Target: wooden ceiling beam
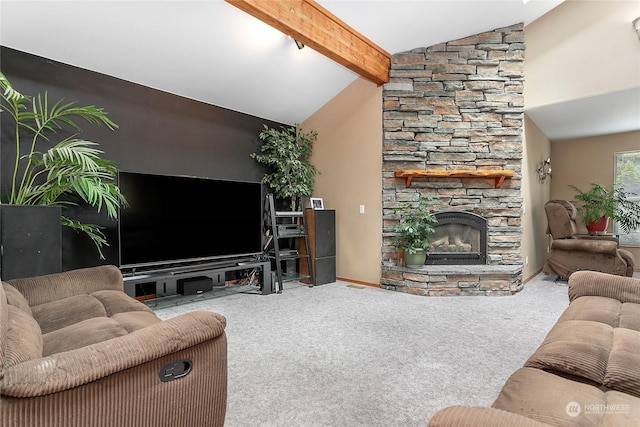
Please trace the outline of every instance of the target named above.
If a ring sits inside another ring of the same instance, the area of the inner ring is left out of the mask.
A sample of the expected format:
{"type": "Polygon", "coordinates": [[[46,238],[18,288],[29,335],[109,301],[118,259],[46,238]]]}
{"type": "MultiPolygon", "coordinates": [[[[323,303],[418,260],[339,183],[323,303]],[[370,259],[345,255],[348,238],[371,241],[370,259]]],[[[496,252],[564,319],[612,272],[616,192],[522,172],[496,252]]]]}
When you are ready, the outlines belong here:
{"type": "Polygon", "coordinates": [[[389,82],[390,54],[352,28],[313,0],[224,0],[231,4],[318,52],[337,62],[365,78],[379,85],[389,82]]]}

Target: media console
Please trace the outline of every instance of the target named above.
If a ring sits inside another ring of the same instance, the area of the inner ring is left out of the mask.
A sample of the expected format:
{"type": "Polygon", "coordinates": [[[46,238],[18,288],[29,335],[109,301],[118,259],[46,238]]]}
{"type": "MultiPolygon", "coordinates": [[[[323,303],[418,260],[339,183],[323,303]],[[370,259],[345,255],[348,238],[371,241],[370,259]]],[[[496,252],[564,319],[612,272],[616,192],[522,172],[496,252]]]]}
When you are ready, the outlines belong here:
{"type": "Polygon", "coordinates": [[[249,274],[248,280],[254,277],[257,282],[256,293],[264,295],[273,293],[272,285],[271,262],[267,260],[253,260],[211,263],[160,268],[152,270],[123,272],[125,293],[130,296],[142,301],[147,305],[158,308],[162,306],[175,305],[183,303],[225,295],[237,290],[243,285],[227,285],[234,273],[260,272],[254,275],[249,274]]]}

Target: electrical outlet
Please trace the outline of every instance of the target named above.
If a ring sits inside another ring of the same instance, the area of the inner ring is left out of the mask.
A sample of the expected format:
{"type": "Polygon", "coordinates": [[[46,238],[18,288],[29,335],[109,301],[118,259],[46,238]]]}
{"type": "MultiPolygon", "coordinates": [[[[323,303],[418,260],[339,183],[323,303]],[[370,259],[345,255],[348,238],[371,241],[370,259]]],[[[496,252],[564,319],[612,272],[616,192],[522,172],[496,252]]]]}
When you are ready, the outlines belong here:
{"type": "Polygon", "coordinates": [[[527,255],[525,258],[525,265],[528,265],[529,263],[529,258],[527,255]]]}
{"type": "Polygon", "coordinates": [[[365,212],[365,205],[360,205],[359,208],[359,212],[360,214],[364,214],[365,212]]]}

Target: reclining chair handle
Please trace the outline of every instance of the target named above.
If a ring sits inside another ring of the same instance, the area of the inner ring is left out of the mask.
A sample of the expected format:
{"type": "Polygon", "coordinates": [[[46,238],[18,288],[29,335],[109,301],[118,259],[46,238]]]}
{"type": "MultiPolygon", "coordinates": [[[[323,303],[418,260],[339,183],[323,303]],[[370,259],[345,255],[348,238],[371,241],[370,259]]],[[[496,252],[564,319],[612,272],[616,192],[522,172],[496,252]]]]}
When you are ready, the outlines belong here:
{"type": "Polygon", "coordinates": [[[167,364],[162,367],[159,373],[160,380],[163,382],[167,382],[175,380],[184,377],[190,373],[192,369],[192,364],[191,360],[185,360],[175,361],[167,364]]]}

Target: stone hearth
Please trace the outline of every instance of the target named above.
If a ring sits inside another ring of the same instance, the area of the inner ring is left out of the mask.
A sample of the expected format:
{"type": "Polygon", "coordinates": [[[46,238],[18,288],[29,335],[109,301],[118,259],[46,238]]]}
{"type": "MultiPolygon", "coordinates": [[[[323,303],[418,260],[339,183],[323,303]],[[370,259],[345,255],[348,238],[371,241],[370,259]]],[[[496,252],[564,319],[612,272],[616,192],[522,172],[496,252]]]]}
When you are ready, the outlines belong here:
{"type": "Polygon", "coordinates": [[[432,296],[495,296],[510,295],[522,290],[522,265],[430,265],[418,269],[399,267],[390,267],[383,271],[384,283],[383,288],[419,295],[432,296]]]}
{"type": "Polygon", "coordinates": [[[381,287],[388,289],[424,295],[502,295],[515,293],[522,288],[522,260],[520,252],[522,203],[521,186],[521,171],[523,144],[524,26],[518,24],[466,38],[393,55],[391,61],[390,80],[383,88],[383,238],[381,287]],[[400,203],[415,199],[416,193],[429,193],[435,197],[434,212],[466,212],[486,219],[486,259],[483,265],[426,265],[419,269],[409,269],[402,266],[398,248],[392,244],[393,226],[397,221],[393,208],[400,203]],[[408,180],[396,177],[396,171],[419,170],[435,172],[408,180]],[[482,176],[481,172],[506,171],[513,176],[499,182],[482,176]],[[453,176],[446,176],[443,171],[457,171],[453,176]],[[458,171],[470,171],[467,176],[459,175],[458,171]]]}

